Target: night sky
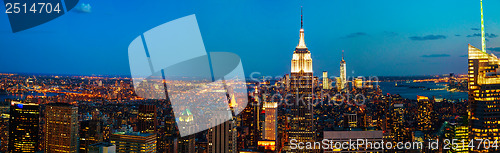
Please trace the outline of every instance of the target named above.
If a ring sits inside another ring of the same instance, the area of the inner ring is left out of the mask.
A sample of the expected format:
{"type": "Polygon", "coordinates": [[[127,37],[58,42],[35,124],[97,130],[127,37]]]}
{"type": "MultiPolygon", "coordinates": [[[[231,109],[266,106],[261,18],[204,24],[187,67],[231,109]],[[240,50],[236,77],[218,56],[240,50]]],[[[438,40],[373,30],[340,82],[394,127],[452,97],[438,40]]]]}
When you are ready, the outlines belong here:
{"type": "MultiPolygon", "coordinates": [[[[254,72],[259,72],[264,75],[279,76],[290,72],[290,61],[299,37],[300,21],[300,7],[303,6],[304,18],[305,41],[312,55],[315,75],[319,75],[325,70],[338,77],[341,51],[345,50],[348,76],[360,76],[429,75],[467,72],[467,43],[480,48],[480,0],[428,0],[412,1],[390,0],[375,1],[371,0],[349,1],[331,0],[319,1],[315,0],[305,1],[288,0],[280,1],[252,0],[248,1],[210,0],[191,1],[129,0],[80,0],[80,4],[68,13],[48,23],[17,33],[12,33],[6,13],[0,13],[0,72],[25,73],[103,75],[130,75],[127,51],[130,42],[145,31],[172,20],[196,13],[206,50],[210,52],[222,51],[236,53],[241,57],[247,76],[254,72]]],[[[485,29],[488,34],[486,45],[490,53],[500,53],[500,1],[494,0],[484,0],[485,29]]],[[[1,6],[0,12],[5,12],[5,7],[1,6]]]]}

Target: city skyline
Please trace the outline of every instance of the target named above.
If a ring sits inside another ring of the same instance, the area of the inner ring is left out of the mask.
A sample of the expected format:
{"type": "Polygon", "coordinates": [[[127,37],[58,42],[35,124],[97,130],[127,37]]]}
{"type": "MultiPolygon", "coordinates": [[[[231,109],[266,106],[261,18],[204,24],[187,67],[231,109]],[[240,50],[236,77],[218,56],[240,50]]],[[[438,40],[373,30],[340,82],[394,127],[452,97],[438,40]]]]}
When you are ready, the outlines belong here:
{"type": "MultiPolygon", "coordinates": [[[[171,6],[156,7],[174,12],[178,19],[173,20],[147,3],[138,3],[132,8],[125,5],[84,0],[76,6],[74,11],[52,22],[10,35],[4,48],[34,53],[25,54],[14,63],[8,58],[0,58],[0,130],[0,152],[31,152],[108,153],[123,152],[178,153],[341,153],[367,152],[388,153],[500,153],[500,60],[496,55],[496,29],[487,22],[495,23],[490,10],[497,11],[489,0],[475,0],[473,4],[463,1],[455,3],[434,2],[425,5],[415,2],[389,0],[381,2],[309,2],[295,1],[271,10],[264,9],[281,3],[275,1],[257,4],[238,2],[202,2],[198,3],[184,2],[160,3],[178,6],[168,10],[171,6]],[[72,15],[91,16],[95,17],[122,9],[131,9],[122,15],[131,17],[128,25],[113,27],[122,20],[113,15],[90,19],[89,23],[100,23],[74,39],[61,39],[54,36],[68,36],[76,33],[59,33],[54,29],[50,32],[37,34],[32,32],[49,27],[59,27],[76,23],[72,15]],[[80,72],[123,73],[122,65],[130,68],[132,77],[127,74],[103,75],[49,75],[60,71],[64,73],[80,72]],[[1,70],[20,69],[27,66],[49,73],[45,75],[2,73],[1,70]],[[121,61],[122,41],[127,41],[130,63],[121,61]],[[17,48],[11,47],[26,39],[43,45],[30,51],[30,45],[23,44],[17,48]],[[133,11],[153,13],[139,23],[132,18],[142,15],[133,11]],[[169,18],[171,21],[150,29],[149,25],[159,25],[154,17],[169,18]],[[75,43],[87,42],[94,50],[85,50],[90,46],[80,46],[73,50],[75,43]],[[457,32],[461,27],[474,32],[468,36],[457,32]],[[474,19],[473,29],[466,27],[469,17],[474,19]],[[216,56],[225,51],[241,56],[216,56]],[[394,28],[379,35],[373,34],[386,28],[394,28]],[[336,17],[347,20],[335,26],[336,17]],[[413,18],[401,18],[420,10],[413,18]],[[465,11],[459,12],[447,11],[451,7],[465,11]],[[43,41],[34,41],[38,36],[46,36],[43,41]],[[366,25],[351,25],[368,21],[374,21],[366,25]],[[447,52],[442,49],[453,50],[456,46],[459,51],[447,52]],[[337,10],[327,4],[339,4],[337,10]],[[109,6],[107,12],[97,6],[109,6]],[[35,52],[49,47],[55,50],[35,52]],[[66,57],[75,57],[64,65],[66,57]],[[136,38],[130,43],[129,32],[136,38]],[[58,46],[52,45],[53,41],[63,43],[58,46]],[[191,70],[204,75],[191,75],[191,70]],[[360,28],[367,31],[350,32],[360,28]],[[30,60],[31,56],[38,56],[37,60],[30,60]],[[296,17],[275,18],[290,15],[296,17]],[[344,11],[348,14],[334,14],[344,11]],[[48,64],[57,65],[44,68],[48,64]],[[79,51],[86,51],[83,56],[79,51]],[[2,63],[9,63],[6,68],[2,63]]],[[[22,54],[10,51],[7,55],[22,54]]]]}
{"type": "MultiPolygon", "coordinates": [[[[419,3],[393,1],[375,2],[366,2],[356,5],[351,2],[310,2],[294,1],[289,3],[271,2],[265,5],[236,2],[220,3],[201,2],[196,4],[179,2],[174,9],[169,2],[157,2],[160,4],[142,3],[132,8],[124,4],[112,4],[108,2],[97,2],[81,1],[94,7],[90,13],[73,11],[61,18],[35,28],[15,34],[11,33],[5,14],[0,26],[4,34],[1,45],[7,50],[0,60],[0,68],[1,72],[85,75],[129,75],[125,41],[130,42],[137,33],[153,27],[159,23],[192,14],[197,15],[207,51],[229,51],[241,56],[248,76],[253,72],[259,72],[263,75],[276,76],[286,74],[288,66],[278,63],[286,63],[285,58],[273,58],[285,55],[288,59],[295,43],[293,29],[298,28],[298,9],[303,5],[308,25],[303,26],[308,32],[306,39],[311,40],[308,45],[315,54],[312,55],[315,60],[314,72],[329,71],[331,76],[338,76],[338,62],[341,57],[341,50],[346,50],[347,76],[391,76],[432,75],[452,73],[465,74],[467,67],[459,64],[466,61],[466,51],[463,44],[480,45],[478,26],[479,8],[467,6],[480,6],[472,1],[423,1],[419,3]],[[22,57],[26,62],[14,65],[10,64],[16,59],[11,57],[22,57]],[[257,50],[249,49],[256,44],[263,49],[257,50]],[[160,5],[171,9],[157,9],[160,5]],[[132,12],[127,12],[123,10],[131,8],[132,12]],[[114,20],[104,20],[110,17],[114,20]],[[123,19],[122,14],[128,17],[123,19]],[[102,24],[89,24],[97,22],[102,24]]],[[[488,32],[487,41],[490,51],[498,49],[497,30],[496,26],[499,22],[495,16],[498,10],[494,8],[499,1],[485,1],[485,27],[488,32]]]]}

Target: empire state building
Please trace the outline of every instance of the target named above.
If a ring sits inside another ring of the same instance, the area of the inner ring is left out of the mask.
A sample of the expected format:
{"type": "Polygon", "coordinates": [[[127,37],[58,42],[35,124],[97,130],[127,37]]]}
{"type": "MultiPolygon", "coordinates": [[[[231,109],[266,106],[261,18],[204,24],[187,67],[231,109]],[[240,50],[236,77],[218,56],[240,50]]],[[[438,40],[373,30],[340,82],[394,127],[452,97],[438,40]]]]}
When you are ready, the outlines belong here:
{"type": "MultiPolygon", "coordinates": [[[[313,108],[312,104],[313,82],[313,74],[311,53],[306,46],[304,38],[303,19],[301,10],[301,25],[299,42],[295,49],[291,63],[290,87],[290,91],[293,96],[292,100],[293,102],[291,107],[290,119],[291,119],[290,123],[289,140],[295,139],[299,142],[308,142],[315,141],[315,134],[313,120],[313,108]]],[[[308,150],[291,150],[294,152],[303,152],[308,150]]]]}

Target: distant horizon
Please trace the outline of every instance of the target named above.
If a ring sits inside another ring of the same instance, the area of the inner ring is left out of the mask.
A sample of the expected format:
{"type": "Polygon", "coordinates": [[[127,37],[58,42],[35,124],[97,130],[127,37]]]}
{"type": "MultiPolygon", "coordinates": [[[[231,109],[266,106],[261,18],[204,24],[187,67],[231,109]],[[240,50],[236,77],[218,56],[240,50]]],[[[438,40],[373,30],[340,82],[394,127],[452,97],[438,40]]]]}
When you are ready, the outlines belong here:
{"type": "MultiPolygon", "coordinates": [[[[67,74],[45,73],[41,73],[21,72],[0,72],[0,74],[6,74],[25,75],[30,75],[49,76],[86,76],[105,77],[118,77],[131,78],[131,75],[121,74],[67,74]]],[[[441,74],[437,74],[417,75],[386,75],[388,76],[380,75],[372,75],[370,76],[377,77],[421,77],[442,76],[451,74],[449,73],[443,73],[441,74]]],[[[259,75],[259,78],[262,78],[262,76],[266,76],[267,77],[272,76],[274,80],[274,78],[279,76],[282,77],[287,74],[282,74],[284,75],[259,75]]],[[[467,75],[465,74],[457,73],[453,73],[453,74],[458,75],[467,75]]],[[[250,74],[244,78],[251,78],[250,74]]],[[[313,75],[318,77],[322,77],[322,75],[313,75]]],[[[329,75],[329,77],[334,76],[338,76],[336,75],[329,75]]],[[[361,77],[361,75],[357,75],[359,76],[353,76],[356,77],[361,77]]],[[[346,76],[353,77],[352,75],[348,75],[346,76]]],[[[369,76],[363,76],[366,77],[371,77],[369,76]]]]}

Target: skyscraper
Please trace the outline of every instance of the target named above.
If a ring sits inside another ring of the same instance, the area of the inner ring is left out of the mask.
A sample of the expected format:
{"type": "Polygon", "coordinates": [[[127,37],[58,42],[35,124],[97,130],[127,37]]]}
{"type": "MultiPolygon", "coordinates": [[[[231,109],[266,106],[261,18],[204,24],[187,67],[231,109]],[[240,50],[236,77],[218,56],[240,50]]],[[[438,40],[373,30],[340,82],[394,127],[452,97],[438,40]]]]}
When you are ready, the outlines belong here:
{"type": "MultiPolygon", "coordinates": [[[[178,118],[177,120],[178,124],[178,128],[181,130],[189,131],[189,133],[195,133],[194,130],[196,125],[193,120],[194,120],[194,116],[193,115],[189,109],[185,109],[178,118]]],[[[194,153],[195,151],[195,136],[194,134],[178,138],[177,150],[174,149],[174,152],[185,153],[194,153]]]]}
{"type": "MultiPolygon", "coordinates": [[[[0,119],[0,152],[8,152],[8,148],[9,134],[9,123],[10,115],[8,114],[1,114],[0,119]]],[[[11,107],[9,106],[8,106],[6,107],[11,107]]]]}
{"type": "Polygon", "coordinates": [[[328,77],[328,73],[327,71],[323,71],[323,81],[322,86],[323,84],[323,89],[326,90],[330,89],[330,85],[329,87],[330,83],[328,77]]]}
{"type": "Polygon", "coordinates": [[[392,121],[391,126],[392,142],[393,140],[394,144],[398,142],[405,142],[406,134],[407,134],[405,128],[404,109],[404,104],[393,104],[392,109],[391,117],[392,121]]]}
{"type": "Polygon", "coordinates": [[[86,120],[80,122],[79,139],[79,153],[87,153],[89,149],[88,147],[92,144],[98,143],[103,141],[102,122],[103,121],[97,120],[86,120]]]}
{"type": "Polygon", "coordinates": [[[431,119],[432,119],[433,104],[431,102],[428,97],[422,96],[417,96],[418,111],[417,118],[417,122],[418,126],[417,128],[418,130],[423,132],[425,136],[425,139],[430,139],[430,135],[432,131],[433,133],[432,124],[433,124],[431,119]]]}
{"type": "Polygon", "coordinates": [[[264,139],[269,140],[276,140],[277,134],[277,102],[266,102],[264,103],[265,113],[265,122],[264,139]]]}
{"type": "MultiPolygon", "coordinates": [[[[304,38],[303,20],[302,11],[301,9],[301,27],[300,31],[299,44],[297,45],[293,54],[293,58],[291,62],[291,66],[290,85],[293,103],[290,107],[291,112],[290,115],[291,120],[290,123],[289,140],[295,139],[299,142],[315,141],[315,135],[313,119],[312,94],[313,92],[313,74],[311,53],[306,46],[304,38]]],[[[294,150],[300,152],[304,150],[302,150],[294,150]]]]}
{"type": "Polygon", "coordinates": [[[46,122],[44,126],[46,130],[44,141],[45,146],[43,151],[49,153],[76,153],[78,149],[77,147],[78,145],[78,107],[76,107],[66,103],[51,103],[46,105],[45,114],[46,122]]]}
{"type": "Polygon", "coordinates": [[[158,126],[157,119],[157,113],[156,106],[154,105],[140,105],[139,108],[137,117],[138,121],[138,131],[142,133],[156,133],[157,129],[157,124],[158,126]]]}
{"type": "MultiPolygon", "coordinates": [[[[481,22],[482,44],[482,50],[474,47],[469,44],[468,49],[468,62],[469,102],[468,112],[469,120],[469,139],[486,139],[493,140],[500,139],[500,77],[498,69],[500,64],[500,60],[493,54],[487,54],[485,48],[485,39],[484,26],[483,13],[482,0],[481,1],[481,22]]],[[[489,150],[482,147],[478,149],[472,148],[471,152],[497,152],[499,149],[495,150],[491,146],[489,150]]],[[[492,145],[490,144],[486,144],[482,146],[492,145]]],[[[482,143],[488,143],[487,141],[482,143]]]]}
{"type": "Polygon", "coordinates": [[[243,130],[239,130],[238,146],[239,148],[252,149],[256,149],[259,134],[258,133],[258,121],[256,115],[258,114],[259,110],[259,105],[257,105],[257,102],[253,97],[249,96],[249,103],[248,105],[238,117],[239,122],[240,120],[239,127],[243,130]]]}
{"type": "MultiPolygon", "coordinates": [[[[236,126],[234,120],[230,120],[209,129],[208,132],[208,153],[236,153],[237,151],[237,135],[236,126]]],[[[213,116],[211,123],[220,123],[220,121],[215,121],[218,120],[224,120],[223,114],[218,113],[214,113],[214,115],[221,115],[219,116],[213,116]]]]}
{"type": "Polygon", "coordinates": [[[346,87],[347,82],[346,71],[346,63],[344,59],[344,52],[342,49],[342,59],[340,63],[340,83],[338,88],[341,90],[345,89],[346,87]]]}
{"type": "Polygon", "coordinates": [[[32,152],[32,153],[36,152],[38,147],[39,129],[39,104],[17,102],[12,100],[10,108],[9,142],[8,146],[9,152],[14,153],[27,153],[32,152]]]}

